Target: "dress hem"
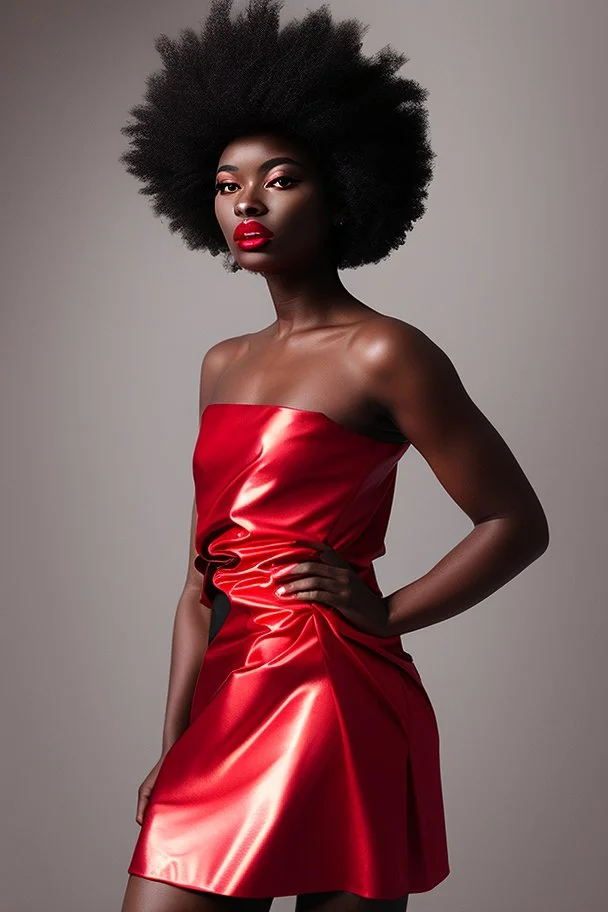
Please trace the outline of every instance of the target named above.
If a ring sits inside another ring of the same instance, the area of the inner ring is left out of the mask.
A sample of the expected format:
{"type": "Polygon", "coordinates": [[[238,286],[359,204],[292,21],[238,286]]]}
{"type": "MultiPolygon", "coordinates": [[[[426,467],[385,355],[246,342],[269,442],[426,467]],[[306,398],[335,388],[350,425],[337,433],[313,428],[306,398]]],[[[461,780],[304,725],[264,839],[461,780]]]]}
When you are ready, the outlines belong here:
{"type": "Polygon", "coordinates": [[[130,865],[128,873],[150,880],[165,883],[169,885],[199,891],[240,898],[248,898],[252,899],[293,897],[302,894],[322,892],[349,892],[367,899],[386,900],[395,900],[411,894],[429,892],[445,880],[451,872],[449,867],[437,879],[429,881],[427,885],[416,888],[405,889],[399,894],[382,895],[363,893],[343,885],[317,885],[311,889],[308,885],[306,889],[294,889],[289,892],[271,893],[243,893],[236,891],[222,893],[216,889],[198,884],[187,883],[169,879],[160,875],[145,872],[130,865]]]}

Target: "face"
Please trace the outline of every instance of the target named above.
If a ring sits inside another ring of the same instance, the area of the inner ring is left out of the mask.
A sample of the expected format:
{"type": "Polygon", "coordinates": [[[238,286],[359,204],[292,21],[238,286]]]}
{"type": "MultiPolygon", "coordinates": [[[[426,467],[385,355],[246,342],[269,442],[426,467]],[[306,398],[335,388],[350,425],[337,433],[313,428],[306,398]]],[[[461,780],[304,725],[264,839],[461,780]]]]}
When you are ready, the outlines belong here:
{"type": "Polygon", "coordinates": [[[278,273],[303,267],[327,256],[329,234],[334,218],[324,192],[315,164],[300,145],[278,135],[260,134],[238,138],[225,147],[218,163],[215,196],[215,214],[231,252],[240,266],[253,272],[278,273]],[[245,235],[258,232],[257,237],[245,235]]]}

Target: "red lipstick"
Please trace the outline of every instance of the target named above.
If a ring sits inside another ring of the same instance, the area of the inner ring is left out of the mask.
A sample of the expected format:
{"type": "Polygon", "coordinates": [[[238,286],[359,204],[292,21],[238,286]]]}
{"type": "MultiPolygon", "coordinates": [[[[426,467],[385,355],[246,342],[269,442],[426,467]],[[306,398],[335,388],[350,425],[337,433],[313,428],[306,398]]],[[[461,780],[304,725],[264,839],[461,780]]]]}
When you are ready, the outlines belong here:
{"type": "Polygon", "coordinates": [[[248,219],[239,223],[236,227],[234,233],[233,238],[242,249],[254,249],[266,245],[273,236],[273,232],[259,222],[253,219],[248,219]]]}

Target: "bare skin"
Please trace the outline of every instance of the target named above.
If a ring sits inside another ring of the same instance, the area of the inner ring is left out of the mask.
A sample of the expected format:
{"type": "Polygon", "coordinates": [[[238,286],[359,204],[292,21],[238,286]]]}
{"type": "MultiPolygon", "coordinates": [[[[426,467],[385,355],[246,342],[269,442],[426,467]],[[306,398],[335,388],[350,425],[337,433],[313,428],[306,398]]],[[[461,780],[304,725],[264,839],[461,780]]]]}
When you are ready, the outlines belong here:
{"type": "MultiPolygon", "coordinates": [[[[472,530],[428,572],[382,599],[362,585],[339,554],[327,549],[319,558],[299,565],[282,581],[288,598],[313,597],[333,606],[361,628],[383,637],[405,633],[448,619],[479,603],[544,553],[550,541],[546,517],[537,496],[506,442],[468,395],[449,357],[419,329],[400,319],[380,313],[347,291],[328,255],[327,234],[340,216],[327,199],[313,160],[301,146],[275,133],[237,138],[224,149],[218,163],[215,213],[230,249],[242,268],[265,278],[275,312],[275,320],[260,331],[232,337],[210,347],[202,361],[199,392],[199,416],[210,401],[273,404],[320,411],[338,423],[367,435],[396,426],[422,455],[446,491],[472,521],[472,530]],[[262,248],[243,250],[233,240],[234,228],[245,218],[255,218],[274,232],[273,240],[262,248]],[[265,162],[287,156],[300,163],[277,162],[265,168],[265,162]]],[[[165,753],[185,729],[196,679],[207,645],[211,608],[200,603],[201,577],[193,564],[196,511],[193,505],[186,581],[177,606],[161,757],[139,789],[136,819],[141,824],[148,796],[165,753]]],[[[237,898],[177,887],[130,875],[121,912],[215,912],[223,909],[265,912],[273,899],[237,898]]],[[[391,900],[374,900],[339,891],[298,895],[295,912],[395,912],[406,909],[407,896],[391,900]]]]}
{"type": "MultiPolygon", "coordinates": [[[[268,912],[273,902],[273,897],[261,898],[241,898],[193,890],[130,875],[122,912],[268,912]]],[[[345,891],[300,894],[296,897],[295,912],[407,912],[408,895],[397,899],[385,900],[368,899],[345,891]]]]}

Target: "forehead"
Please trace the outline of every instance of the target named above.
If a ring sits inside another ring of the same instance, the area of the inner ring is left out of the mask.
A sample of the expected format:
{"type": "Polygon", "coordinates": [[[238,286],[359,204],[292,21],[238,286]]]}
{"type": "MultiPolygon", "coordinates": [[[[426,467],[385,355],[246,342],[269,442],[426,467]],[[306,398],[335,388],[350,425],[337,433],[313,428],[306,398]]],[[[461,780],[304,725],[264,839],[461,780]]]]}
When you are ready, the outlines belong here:
{"type": "Polygon", "coordinates": [[[225,146],[218,160],[218,167],[227,164],[234,166],[240,169],[257,168],[269,159],[283,157],[290,158],[299,163],[305,168],[313,170],[315,165],[312,155],[307,151],[305,144],[297,139],[269,132],[237,137],[225,146]]]}

